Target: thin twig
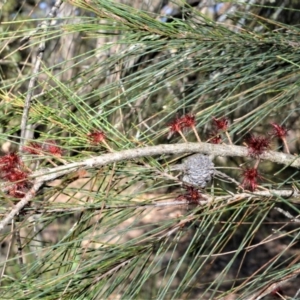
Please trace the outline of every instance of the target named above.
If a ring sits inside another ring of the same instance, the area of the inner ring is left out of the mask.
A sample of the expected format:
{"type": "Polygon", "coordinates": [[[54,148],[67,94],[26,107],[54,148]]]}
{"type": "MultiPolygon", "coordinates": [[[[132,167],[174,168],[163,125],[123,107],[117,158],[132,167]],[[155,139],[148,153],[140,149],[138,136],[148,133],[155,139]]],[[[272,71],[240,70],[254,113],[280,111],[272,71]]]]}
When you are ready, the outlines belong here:
{"type": "MultiPolygon", "coordinates": [[[[52,18],[56,17],[58,9],[59,9],[62,3],[62,0],[57,0],[51,10],[48,14],[46,19],[39,25],[35,32],[28,36],[23,38],[21,42],[29,41],[32,35],[36,34],[40,31],[44,32],[38,48],[38,51],[31,78],[28,85],[28,89],[24,105],[22,117],[21,122],[21,134],[19,148],[20,153],[22,153],[24,144],[29,137],[29,134],[32,128],[28,124],[28,120],[31,103],[37,78],[40,71],[40,68],[46,46],[46,34],[51,23],[52,18]]],[[[21,243],[20,232],[17,228],[15,232],[18,251],[20,266],[23,267],[22,245],[21,243]]]]}
{"type": "Polygon", "coordinates": [[[12,237],[9,242],[7,251],[5,261],[4,259],[4,264],[1,271],[0,280],[0,286],[1,286],[4,274],[5,274],[5,272],[8,260],[11,253],[13,242],[14,244],[14,225],[15,227],[14,221],[11,225],[11,229],[12,237]]]}
{"type": "Polygon", "coordinates": [[[288,281],[293,279],[300,274],[300,268],[297,268],[297,269],[279,279],[273,281],[273,283],[269,283],[264,286],[266,287],[264,287],[257,292],[250,296],[246,298],[243,299],[245,300],[259,300],[266,296],[267,295],[271,294],[273,291],[279,288],[288,281]]]}
{"type": "Polygon", "coordinates": [[[238,186],[242,185],[241,184],[241,183],[237,181],[233,178],[226,174],[218,170],[215,170],[214,175],[217,178],[224,181],[224,180],[228,180],[226,181],[231,182],[238,186]]]}
{"type": "MultiPolygon", "coordinates": [[[[63,1],[61,0],[57,0],[48,15],[46,20],[41,23],[38,28],[38,31],[42,30],[44,32],[44,36],[42,38],[38,48],[38,52],[35,64],[33,69],[31,78],[29,82],[27,95],[25,100],[23,112],[21,122],[21,138],[19,148],[20,152],[21,152],[27,138],[29,130],[27,122],[28,120],[29,112],[34,89],[40,68],[45,49],[45,44],[46,34],[51,23],[52,18],[56,17],[58,11],[63,1]]],[[[28,40],[32,37],[31,36],[27,36],[21,41],[28,40]]]]}
{"type": "Polygon", "coordinates": [[[0,223],[0,231],[3,230],[6,225],[23,209],[36,194],[38,190],[39,190],[43,183],[41,182],[35,182],[32,188],[26,193],[25,197],[22,198],[20,202],[18,202],[15,206],[10,212],[0,223]]]}
{"type": "Polygon", "coordinates": [[[126,260],[120,263],[116,266],[103,274],[101,276],[97,277],[93,280],[93,285],[100,281],[101,279],[112,274],[116,272],[120,269],[127,265],[129,263],[135,258],[133,257],[131,258],[126,260]]]}
{"type": "Polygon", "coordinates": [[[183,140],[187,143],[188,143],[187,139],[186,138],[180,129],[179,131],[178,129],[178,132],[183,140]]]}
{"type": "Polygon", "coordinates": [[[15,222],[13,222],[13,228],[15,232],[16,243],[17,245],[18,258],[21,269],[21,271],[23,271],[24,263],[23,259],[23,255],[22,250],[23,250],[22,243],[21,239],[20,230],[16,228],[16,223],[19,222],[19,217],[18,215],[15,219],[15,222]]]}
{"type": "Polygon", "coordinates": [[[196,126],[192,126],[192,129],[195,135],[198,142],[201,143],[201,139],[195,127],[196,126]]]}
{"type": "Polygon", "coordinates": [[[290,154],[289,146],[288,145],[287,141],[285,137],[282,138],[282,139],[286,153],[290,154]]]}
{"type": "Polygon", "coordinates": [[[279,207],[274,207],[274,209],[281,213],[293,222],[298,223],[300,223],[300,221],[298,217],[295,217],[287,211],[285,211],[279,207]]]}
{"type": "Polygon", "coordinates": [[[228,131],[225,131],[225,134],[227,138],[229,143],[231,144],[229,145],[233,145],[233,143],[229,134],[228,131]]]}
{"type": "Polygon", "coordinates": [[[294,299],[298,299],[298,296],[300,296],[300,287],[293,298],[294,299]]]}
{"type": "MultiPolygon", "coordinates": [[[[34,209],[34,213],[41,214],[45,213],[49,214],[72,213],[87,211],[110,210],[116,210],[128,208],[133,208],[137,209],[140,208],[144,209],[146,208],[180,206],[189,204],[189,202],[185,200],[171,200],[167,201],[157,201],[152,203],[130,204],[110,205],[106,205],[94,206],[96,205],[74,207],[52,208],[34,209]]],[[[251,197],[253,198],[258,197],[286,197],[290,196],[291,192],[287,190],[268,190],[264,191],[260,191],[252,193],[245,192],[236,194],[234,196],[230,195],[224,196],[216,196],[212,197],[207,195],[203,195],[203,200],[199,201],[199,205],[206,205],[213,202],[220,202],[227,201],[227,204],[236,201],[251,197]]],[[[293,194],[293,197],[300,197],[300,193],[295,193],[297,194],[293,194]]],[[[298,222],[298,220],[296,221],[293,219],[294,222],[298,222]]]]}

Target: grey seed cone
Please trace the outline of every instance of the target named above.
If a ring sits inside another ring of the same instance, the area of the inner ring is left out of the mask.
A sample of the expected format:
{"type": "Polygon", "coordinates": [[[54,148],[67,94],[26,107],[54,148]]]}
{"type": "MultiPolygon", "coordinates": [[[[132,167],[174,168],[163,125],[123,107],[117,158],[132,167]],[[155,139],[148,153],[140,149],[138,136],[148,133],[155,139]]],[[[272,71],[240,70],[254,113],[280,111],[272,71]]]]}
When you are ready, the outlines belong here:
{"type": "Polygon", "coordinates": [[[183,175],[182,179],[185,183],[193,185],[200,186],[201,188],[205,188],[207,184],[211,181],[213,176],[215,172],[215,168],[213,163],[209,156],[204,155],[199,153],[197,153],[185,159],[182,164],[182,170],[184,175],[183,175]]]}

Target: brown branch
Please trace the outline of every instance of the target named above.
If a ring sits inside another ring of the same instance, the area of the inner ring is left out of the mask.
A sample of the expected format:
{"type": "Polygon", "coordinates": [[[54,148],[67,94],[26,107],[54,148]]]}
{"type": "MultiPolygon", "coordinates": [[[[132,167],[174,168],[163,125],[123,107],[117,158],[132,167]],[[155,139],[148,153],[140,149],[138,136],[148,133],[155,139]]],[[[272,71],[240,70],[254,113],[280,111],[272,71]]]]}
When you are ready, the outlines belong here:
{"type": "Polygon", "coordinates": [[[17,246],[17,250],[19,263],[22,271],[23,271],[24,263],[22,251],[22,244],[21,239],[20,230],[19,230],[15,228],[17,226],[15,225],[18,221],[19,223],[19,216],[17,216],[13,222],[14,233],[17,246]]]}
{"type": "MultiPolygon", "coordinates": [[[[85,169],[101,167],[112,163],[144,157],[167,154],[199,153],[217,156],[248,157],[248,150],[246,147],[230,145],[220,145],[205,143],[181,143],[179,144],[175,144],[152,146],[127,150],[123,150],[118,152],[104,154],[96,157],[86,159],[82,161],[71,163],[50,169],[44,169],[34,172],[32,176],[36,178],[37,181],[42,182],[50,181],[79,169],[85,169]]],[[[300,168],[300,158],[292,155],[273,151],[268,151],[260,156],[261,160],[266,160],[285,165],[297,168],[300,168]]]]}
{"type": "MultiPolygon", "coordinates": [[[[28,121],[29,112],[34,89],[40,68],[44,53],[45,49],[45,42],[46,36],[42,37],[42,38],[38,48],[38,52],[35,64],[33,69],[31,78],[29,82],[27,95],[26,96],[21,122],[21,138],[19,147],[20,153],[26,140],[28,137],[29,128],[27,123],[28,121]]],[[[61,0],[57,0],[48,15],[46,20],[42,22],[38,29],[36,31],[42,30],[46,34],[51,23],[51,19],[57,15],[57,12],[61,5],[63,1],[61,0]]],[[[27,41],[31,38],[31,35],[23,37],[22,42],[27,41]]]]}
{"type": "MultiPolygon", "coordinates": [[[[182,144],[178,144],[151,146],[104,154],[96,157],[86,159],[82,161],[67,164],[62,166],[38,170],[31,175],[32,178],[35,178],[33,187],[26,195],[12,210],[0,223],[0,231],[10,222],[15,215],[19,213],[22,208],[32,199],[43,183],[53,180],[80,169],[98,168],[109,164],[126,160],[130,160],[150,156],[169,154],[198,153],[208,154],[216,156],[231,156],[248,157],[248,150],[246,147],[230,145],[218,145],[206,143],[184,143],[182,144]]],[[[261,159],[268,160],[273,162],[291,166],[296,168],[300,168],[300,159],[292,155],[273,151],[268,151],[261,155],[261,159]]],[[[270,192],[255,192],[251,195],[262,195],[265,193],[264,196],[270,195],[270,192]]],[[[286,191],[285,194],[279,196],[291,196],[291,191],[286,191]]],[[[274,193],[279,195],[275,189],[274,193]]],[[[246,192],[245,195],[250,196],[246,192]]]]}
{"type": "MultiPolygon", "coordinates": [[[[45,213],[50,214],[69,213],[73,213],[87,211],[110,210],[116,210],[129,208],[142,209],[148,208],[159,207],[157,208],[176,206],[188,205],[190,203],[186,200],[170,200],[168,201],[159,201],[151,203],[140,204],[108,205],[104,205],[102,204],[98,207],[94,205],[90,206],[86,205],[87,206],[71,207],[53,208],[33,209],[35,213],[41,214],[45,213]]],[[[234,195],[218,196],[212,197],[208,195],[203,195],[203,199],[199,201],[199,205],[206,205],[213,202],[222,202],[227,201],[227,204],[247,198],[264,197],[291,197],[291,191],[287,190],[267,190],[265,191],[260,191],[252,193],[243,192],[234,195]]],[[[296,198],[300,198],[300,192],[296,192],[292,195],[291,199],[296,198]]],[[[300,222],[300,221],[297,217],[293,217],[292,221],[295,222],[300,222]]],[[[285,215],[290,219],[290,215],[285,215]]],[[[275,209],[279,210],[275,206],[274,210],[275,209]]]]}
{"type": "MultiPolygon", "coordinates": [[[[38,27],[36,31],[32,34],[23,38],[21,42],[25,42],[30,40],[31,36],[39,31],[43,31],[44,35],[41,39],[38,49],[38,51],[36,59],[30,80],[28,85],[28,89],[24,105],[22,117],[21,122],[21,132],[19,148],[20,153],[22,153],[24,144],[28,138],[30,138],[31,127],[28,123],[28,118],[33,94],[36,83],[37,78],[40,71],[40,68],[46,46],[46,34],[51,23],[51,19],[55,17],[62,3],[62,0],[57,0],[51,10],[47,15],[47,19],[42,22],[38,27]]],[[[20,234],[19,230],[16,230],[15,232],[18,249],[19,259],[21,267],[23,266],[22,249],[20,234]]],[[[15,215],[28,203],[30,199],[26,202],[27,197],[25,196],[18,204],[22,203],[20,210],[15,212],[13,215],[15,215]],[[23,202],[25,203],[23,206],[23,202]]],[[[11,220],[10,213],[8,216],[7,223],[11,220]]],[[[1,223],[5,224],[6,217],[1,223]]],[[[13,208],[12,212],[15,210],[13,208]]]]}
{"type": "Polygon", "coordinates": [[[41,182],[35,182],[33,186],[26,194],[15,206],[10,212],[0,223],[0,231],[3,230],[6,225],[23,209],[36,194],[38,190],[39,190],[43,183],[41,182]]]}

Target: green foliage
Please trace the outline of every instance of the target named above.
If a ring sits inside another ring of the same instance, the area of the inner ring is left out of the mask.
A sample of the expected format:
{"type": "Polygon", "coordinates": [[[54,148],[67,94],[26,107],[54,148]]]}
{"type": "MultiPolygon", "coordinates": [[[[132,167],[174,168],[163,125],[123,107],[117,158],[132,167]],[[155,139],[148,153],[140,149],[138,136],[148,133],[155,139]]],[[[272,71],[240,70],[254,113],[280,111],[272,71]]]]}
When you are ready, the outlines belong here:
{"type": "MultiPolygon", "coordinates": [[[[203,141],[209,139],[212,129],[212,117],[227,117],[230,123],[229,134],[236,145],[242,145],[248,132],[267,134],[271,131],[270,121],[284,124],[289,130],[288,137],[291,153],[299,153],[299,100],[300,82],[299,27],[294,24],[300,13],[299,3],[293,0],[287,8],[282,0],[272,4],[268,1],[253,5],[232,1],[239,8],[228,15],[226,22],[218,22],[188,4],[183,8],[184,16],[163,22],[158,17],[159,5],[154,9],[106,0],[88,1],[66,1],[64,9],[47,30],[35,32],[33,24],[44,20],[25,19],[21,11],[16,19],[5,18],[1,32],[0,95],[1,144],[3,153],[18,149],[21,117],[30,81],[40,40],[46,39],[46,49],[38,75],[27,124],[33,126],[34,133],[26,142],[46,143],[54,139],[63,151],[62,157],[47,155],[39,157],[27,154],[23,156],[26,166],[33,171],[42,168],[74,162],[109,152],[111,147],[115,152],[146,146],[180,142],[181,136],[175,134],[168,140],[169,123],[176,117],[190,112],[196,116],[197,130],[203,141]],[[87,135],[95,129],[105,132],[107,144],[93,145],[87,135]],[[28,43],[20,43],[20,38],[31,35],[28,43]]],[[[181,158],[168,155],[128,160],[62,177],[46,186],[23,211],[19,221],[0,235],[1,242],[7,246],[1,256],[1,299],[178,299],[219,299],[233,293],[242,299],[269,284],[298,270],[299,227],[274,207],[288,211],[294,216],[299,215],[299,200],[280,197],[247,196],[233,198],[242,191],[228,183],[216,181],[204,193],[217,199],[204,205],[166,205],[165,200],[173,201],[184,192],[175,177],[168,175],[166,168],[181,158]],[[13,238],[16,229],[21,231],[22,253],[25,265],[19,265],[19,254],[13,238]]],[[[290,186],[297,187],[300,179],[297,170],[264,162],[260,164],[262,188],[290,186]]],[[[238,180],[243,166],[250,161],[250,157],[219,160],[216,164],[226,166],[225,172],[238,180]]],[[[2,216],[6,215],[17,201],[3,192],[0,202],[2,216]]],[[[184,133],[189,142],[196,141],[192,131],[184,133]]],[[[274,150],[282,149],[280,142],[271,144],[274,150]]]]}

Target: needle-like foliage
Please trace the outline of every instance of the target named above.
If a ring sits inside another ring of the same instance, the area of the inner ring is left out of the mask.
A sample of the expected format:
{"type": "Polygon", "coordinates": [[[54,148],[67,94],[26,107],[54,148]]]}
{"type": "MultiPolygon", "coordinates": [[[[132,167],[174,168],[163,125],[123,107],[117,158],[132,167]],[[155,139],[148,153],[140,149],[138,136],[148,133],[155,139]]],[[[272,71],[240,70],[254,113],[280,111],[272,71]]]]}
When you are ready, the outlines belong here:
{"type": "Polygon", "coordinates": [[[1,148],[0,163],[1,195],[0,238],[1,246],[0,299],[261,299],[268,294],[295,297],[300,294],[297,276],[300,272],[299,245],[299,157],[300,30],[298,24],[300,9],[300,1],[173,1],[127,1],[89,0],[37,1],[5,1],[1,8],[0,92],[1,148]],[[206,163],[193,163],[193,173],[188,176],[182,166],[195,151],[206,163]],[[209,174],[200,181],[183,180],[190,177],[200,178],[196,168],[209,174]],[[224,180],[213,178],[220,167],[224,180]],[[274,129],[270,136],[270,123],[274,129]]]}

